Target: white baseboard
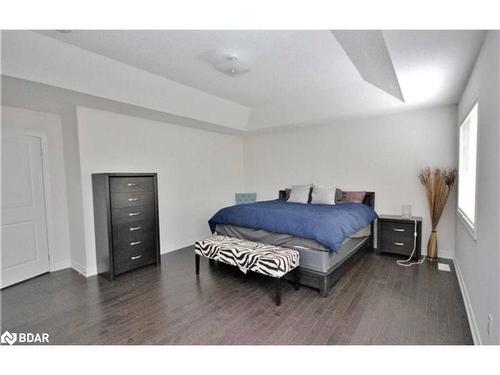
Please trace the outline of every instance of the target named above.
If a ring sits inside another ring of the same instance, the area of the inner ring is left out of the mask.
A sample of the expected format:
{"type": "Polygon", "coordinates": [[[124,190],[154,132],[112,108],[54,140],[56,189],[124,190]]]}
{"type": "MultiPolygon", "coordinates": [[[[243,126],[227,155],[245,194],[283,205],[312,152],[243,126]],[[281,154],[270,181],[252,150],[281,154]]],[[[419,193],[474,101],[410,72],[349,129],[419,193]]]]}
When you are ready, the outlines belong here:
{"type": "MultiPolygon", "coordinates": [[[[82,275],[87,278],[97,275],[97,270],[93,267],[87,268],[76,262],[73,262],[71,266],[74,269],[82,275]]],[[[161,255],[181,249],[187,247],[194,245],[196,240],[189,240],[181,242],[171,245],[170,245],[168,249],[160,249],[160,255],[161,255]]]]}
{"type": "MultiPolygon", "coordinates": [[[[443,249],[438,248],[438,258],[440,258],[454,260],[454,252],[443,249]]],[[[427,249],[425,248],[423,248],[420,255],[427,256],[427,249]]]]}
{"type": "Polygon", "coordinates": [[[452,252],[445,250],[439,250],[438,253],[438,258],[448,259],[450,260],[454,260],[454,252],[452,252]]]}
{"type": "Polygon", "coordinates": [[[472,306],[470,299],[464,279],[459,265],[456,259],[454,257],[453,262],[456,272],[457,277],[462,294],[470,328],[474,344],[477,345],[482,345],[482,343],[472,306]]]}
{"type": "Polygon", "coordinates": [[[64,261],[54,262],[50,262],[50,272],[53,272],[72,267],[69,260],[62,260],[64,261]]]}
{"type": "Polygon", "coordinates": [[[171,252],[179,250],[194,245],[196,241],[197,241],[201,238],[195,238],[197,239],[192,239],[176,242],[178,243],[170,244],[166,249],[164,248],[159,251],[162,255],[171,252]]]}
{"type": "Polygon", "coordinates": [[[71,267],[76,271],[82,275],[82,276],[87,277],[87,271],[86,267],[82,265],[77,262],[72,262],[71,267]]]}

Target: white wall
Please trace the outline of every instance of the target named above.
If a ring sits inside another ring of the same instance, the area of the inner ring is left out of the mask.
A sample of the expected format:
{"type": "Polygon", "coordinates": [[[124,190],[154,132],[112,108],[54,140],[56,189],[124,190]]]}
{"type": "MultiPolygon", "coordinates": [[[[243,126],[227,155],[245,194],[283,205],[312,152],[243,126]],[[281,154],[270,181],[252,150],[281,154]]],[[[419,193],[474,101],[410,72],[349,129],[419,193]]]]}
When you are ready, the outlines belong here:
{"type": "Polygon", "coordinates": [[[2,74],[14,77],[42,83],[139,106],[241,130],[246,128],[250,109],[242,105],[192,88],[103,56],[31,31],[2,31],[2,74]]]}
{"type": "MultiPolygon", "coordinates": [[[[422,245],[426,252],[427,239],[430,233],[430,222],[425,191],[418,178],[421,168],[426,166],[457,167],[456,140],[457,106],[447,106],[439,108],[415,111],[387,116],[334,123],[330,126],[297,129],[281,132],[257,134],[245,137],[244,142],[245,177],[246,191],[257,191],[259,200],[276,198],[279,189],[296,184],[310,183],[333,184],[343,189],[376,191],[376,211],[380,214],[401,214],[401,204],[411,204],[413,215],[424,217],[422,245]]],[[[439,255],[443,257],[453,257],[455,236],[455,220],[456,194],[455,189],[448,202],[438,228],[439,255]]]]}
{"type": "Polygon", "coordinates": [[[459,103],[459,119],[463,119],[472,102],[478,97],[479,120],[478,135],[478,178],[476,211],[477,209],[477,240],[473,239],[461,220],[456,219],[456,263],[461,280],[473,332],[476,343],[493,344],[500,344],[499,326],[500,322],[500,231],[500,141],[500,114],[499,109],[500,103],[499,86],[500,74],[500,41],[499,32],[489,31],[469,81],[459,103]],[[487,332],[489,313],[493,318],[490,335],[487,332]]]}
{"type": "Polygon", "coordinates": [[[85,232],[87,252],[87,275],[92,275],[96,273],[94,227],[91,174],[102,172],[157,172],[158,176],[161,252],[163,253],[191,245],[198,239],[209,234],[208,219],[220,208],[234,203],[234,193],[243,190],[243,146],[241,137],[172,125],[78,106],[78,124],[85,232]]]}
{"type": "Polygon", "coordinates": [[[47,210],[49,226],[50,267],[52,271],[70,267],[70,243],[68,223],[68,211],[66,189],[65,165],[63,155],[63,143],[60,117],[56,115],[3,106],[2,107],[2,130],[24,132],[45,137],[48,146],[47,155],[49,181],[45,181],[45,188],[49,187],[48,193],[51,203],[47,210]]]}

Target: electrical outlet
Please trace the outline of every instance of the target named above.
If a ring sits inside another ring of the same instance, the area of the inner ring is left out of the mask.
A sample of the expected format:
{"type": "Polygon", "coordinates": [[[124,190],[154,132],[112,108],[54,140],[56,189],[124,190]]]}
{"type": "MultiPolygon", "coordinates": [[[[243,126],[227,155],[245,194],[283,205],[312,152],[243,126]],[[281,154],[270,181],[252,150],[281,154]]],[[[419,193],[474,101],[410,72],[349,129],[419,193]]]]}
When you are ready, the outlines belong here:
{"type": "Polygon", "coordinates": [[[493,319],[491,314],[488,315],[488,319],[487,332],[488,336],[491,336],[492,321],[493,319]]]}

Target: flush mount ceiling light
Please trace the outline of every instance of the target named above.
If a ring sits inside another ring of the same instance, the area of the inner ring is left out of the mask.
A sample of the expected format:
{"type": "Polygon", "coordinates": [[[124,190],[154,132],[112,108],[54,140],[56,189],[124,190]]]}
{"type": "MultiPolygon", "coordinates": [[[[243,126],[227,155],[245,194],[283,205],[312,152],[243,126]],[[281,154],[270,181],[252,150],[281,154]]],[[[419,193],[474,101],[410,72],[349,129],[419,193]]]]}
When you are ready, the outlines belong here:
{"type": "Polygon", "coordinates": [[[232,55],[228,55],[223,62],[214,65],[215,69],[220,72],[226,75],[233,77],[241,75],[250,72],[248,68],[244,67],[237,57],[238,56],[232,55]]]}

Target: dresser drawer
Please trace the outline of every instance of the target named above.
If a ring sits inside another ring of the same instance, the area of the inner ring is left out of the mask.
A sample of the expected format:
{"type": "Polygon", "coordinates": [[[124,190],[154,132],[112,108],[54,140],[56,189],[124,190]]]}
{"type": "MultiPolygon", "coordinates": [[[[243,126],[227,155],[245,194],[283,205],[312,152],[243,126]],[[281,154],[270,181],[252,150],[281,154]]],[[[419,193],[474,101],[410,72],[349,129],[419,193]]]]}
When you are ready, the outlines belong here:
{"type": "Polygon", "coordinates": [[[143,242],[134,246],[129,245],[123,245],[119,247],[115,247],[114,260],[114,271],[115,275],[143,266],[151,264],[156,262],[156,241],[146,241],[148,242],[143,242]]]}
{"type": "Polygon", "coordinates": [[[155,236],[156,230],[156,222],[152,219],[147,219],[145,220],[135,221],[128,223],[119,224],[113,225],[113,240],[120,241],[125,241],[132,240],[140,235],[155,236]]]}
{"type": "Polygon", "coordinates": [[[120,208],[142,206],[154,204],[154,196],[152,192],[135,192],[133,193],[115,193],[111,194],[111,208],[120,208]]]}
{"type": "Polygon", "coordinates": [[[141,247],[145,244],[151,242],[156,242],[156,237],[155,232],[151,231],[149,232],[144,232],[140,233],[134,232],[121,236],[122,237],[117,236],[113,236],[113,244],[115,251],[120,251],[120,249],[130,247],[141,247]]]}
{"type": "Polygon", "coordinates": [[[154,205],[147,205],[149,206],[128,207],[126,208],[112,209],[112,223],[113,229],[122,224],[126,224],[138,221],[154,219],[155,217],[155,212],[154,205]]]}
{"type": "Polygon", "coordinates": [[[153,177],[111,177],[109,181],[111,193],[119,193],[134,192],[143,191],[154,192],[154,181],[153,177]]]}

